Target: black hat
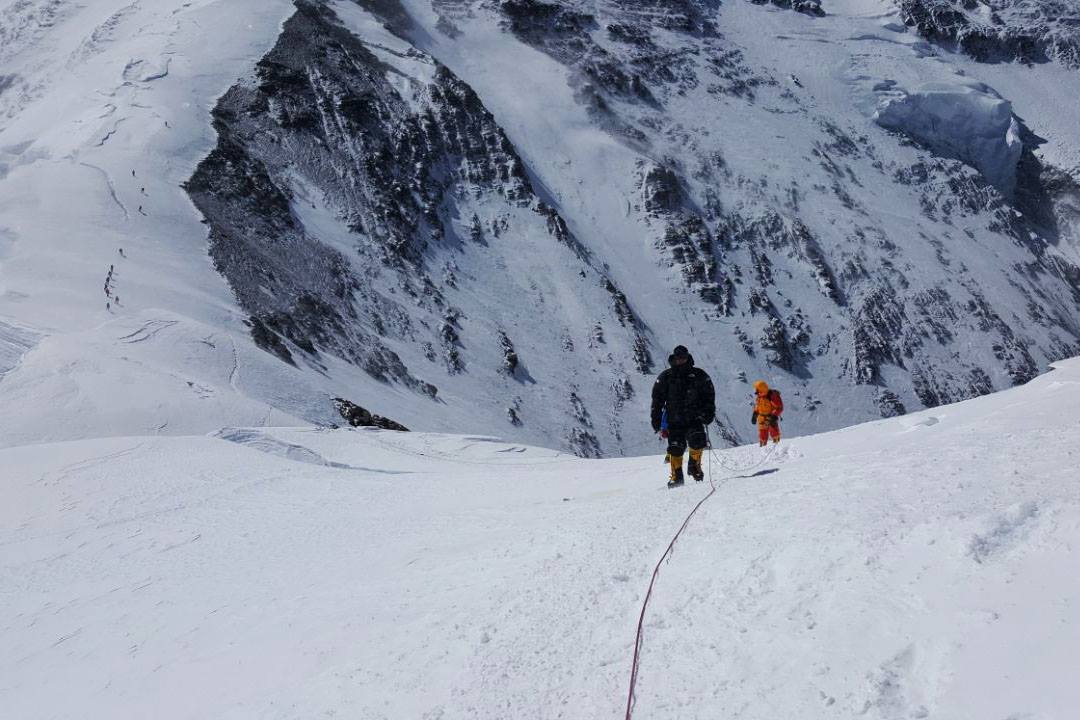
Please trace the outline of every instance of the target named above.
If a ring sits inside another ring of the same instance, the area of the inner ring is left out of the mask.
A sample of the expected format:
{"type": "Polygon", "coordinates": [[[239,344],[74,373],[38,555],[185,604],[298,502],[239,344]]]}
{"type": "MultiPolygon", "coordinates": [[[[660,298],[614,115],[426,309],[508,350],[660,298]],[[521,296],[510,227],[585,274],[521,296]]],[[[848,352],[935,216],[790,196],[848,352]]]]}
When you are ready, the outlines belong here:
{"type": "Polygon", "coordinates": [[[672,358],[683,357],[689,357],[689,352],[686,347],[682,345],[677,345],[674,349],[672,353],[672,358]]]}

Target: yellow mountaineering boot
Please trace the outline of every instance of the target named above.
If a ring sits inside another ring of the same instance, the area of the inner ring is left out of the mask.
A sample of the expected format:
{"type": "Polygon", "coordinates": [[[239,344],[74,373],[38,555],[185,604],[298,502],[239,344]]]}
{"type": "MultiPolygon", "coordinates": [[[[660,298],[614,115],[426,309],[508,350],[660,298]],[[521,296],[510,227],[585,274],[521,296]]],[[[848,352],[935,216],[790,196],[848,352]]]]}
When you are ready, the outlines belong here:
{"type": "Polygon", "coordinates": [[[668,486],[669,488],[681,486],[684,482],[682,466],[683,458],[681,454],[677,455],[669,454],[671,471],[668,486]]]}
{"type": "Polygon", "coordinates": [[[689,475],[699,482],[703,481],[704,477],[704,473],[701,465],[701,461],[703,453],[703,449],[690,449],[689,454],[689,460],[687,470],[689,475]]]}

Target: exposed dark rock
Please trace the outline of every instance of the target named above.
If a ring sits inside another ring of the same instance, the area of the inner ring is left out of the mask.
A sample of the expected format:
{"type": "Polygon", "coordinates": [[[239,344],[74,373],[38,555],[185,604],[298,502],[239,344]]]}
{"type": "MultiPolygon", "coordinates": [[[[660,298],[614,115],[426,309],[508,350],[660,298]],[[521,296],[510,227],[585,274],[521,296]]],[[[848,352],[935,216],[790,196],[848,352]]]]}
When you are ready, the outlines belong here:
{"type": "Polygon", "coordinates": [[[519,364],[519,359],[512,342],[504,333],[500,331],[499,336],[500,345],[503,355],[503,370],[512,375],[516,370],[519,364]]]}
{"type": "Polygon", "coordinates": [[[734,427],[734,425],[728,417],[724,416],[722,419],[718,417],[714,424],[718,438],[712,441],[715,443],[717,439],[722,443],[730,447],[736,447],[744,444],[743,438],[734,427]]]}
{"type": "Polygon", "coordinates": [[[978,320],[979,329],[985,332],[995,332],[1000,339],[991,346],[995,357],[1003,363],[1014,385],[1024,384],[1034,378],[1039,372],[1038,364],[1031,355],[1027,343],[1015,334],[1011,325],[1003,320],[979,291],[969,287],[972,297],[967,306],[968,313],[978,320]]]}
{"type": "Polygon", "coordinates": [[[882,364],[889,363],[903,367],[904,363],[901,351],[897,348],[897,339],[903,337],[906,321],[903,304],[885,288],[869,293],[858,305],[852,320],[853,366],[854,380],[860,384],[871,384],[879,382],[879,369],[882,364]]]}
{"type": "MultiPolygon", "coordinates": [[[[187,190],[209,225],[210,255],[247,312],[255,343],[285,361],[326,371],[325,354],[340,357],[384,382],[398,383],[434,398],[437,388],[418,377],[386,343],[389,339],[415,344],[429,362],[440,357],[447,374],[468,372],[461,314],[447,295],[459,288],[460,279],[452,253],[469,244],[486,247],[514,229],[507,212],[483,219],[472,209],[463,228],[454,222],[479,197],[497,198],[506,208],[534,209],[556,241],[570,248],[583,265],[579,273],[611,296],[612,312],[627,329],[634,364],[643,373],[652,369],[646,329],[624,295],[594,262],[555,208],[540,200],[513,145],[471,88],[434,60],[414,50],[413,60],[432,66],[431,82],[410,99],[386,79],[392,71],[359,39],[340,25],[330,6],[308,0],[298,0],[296,12],[284,25],[275,47],[257,63],[255,74],[229,89],[213,110],[218,143],[187,184],[187,190]],[[313,237],[294,207],[312,201],[306,196],[322,201],[353,233],[354,256],[313,237]],[[397,297],[370,284],[382,266],[385,276],[397,276],[397,297]],[[420,308],[420,323],[403,303],[420,308]]],[[[366,7],[384,20],[391,31],[405,33],[411,21],[394,0],[365,1],[366,7]]]]}
{"type": "Polygon", "coordinates": [[[825,13],[821,6],[821,0],[750,0],[756,4],[766,4],[770,3],[778,7],[789,9],[808,15],[817,17],[824,16],[825,13]]]}
{"type": "Polygon", "coordinates": [[[932,338],[942,345],[950,343],[954,337],[953,331],[957,326],[960,320],[957,307],[953,304],[949,294],[944,288],[934,288],[916,294],[912,299],[912,303],[919,313],[918,331],[925,337],[932,338]]]}
{"type": "Polygon", "coordinates": [[[589,458],[599,458],[604,456],[598,440],[593,432],[584,428],[579,427],[575,427],[570,430],[565,441],[577,456],[589,458]]]}
{"type": "Polygon", "coordinates": [[[643,49],[651,49],[654,45],[648,28],[643,26],[629,23],[618,22],[609,24],[606,27],[609,37],[614,40],[630,44],[643,49]]]}
{"type": "Polygon", "coordinates": [[[584,457],[602,457],[602,450],[593,430],[593,424],[590,413],[585,403],[579,396],[577,390],[572,390],[569,397],[570,409],[570,416],[577,423],[571,429],[567,437],[567,441],[577,455],[584,457]]]}
{"type": "Polygon", "coordinates": [[[895,417],[907,413],[906,409],[903,403],[895,393],[886,389],[882,389],[877,395],[875,399],[880,412],[883,418],[895,417]]]}
{"type": "Polygon", "coordinates": [[[295,362],[290,351],[279,335],[274,332],[258,317],[252,316],[248,321],[253,341],[257,347],[270,352],[289,364],[295,366],[295,362]]]}
{"type": "Polygon", "coordinates": [[[1065,0],[924,0],[899,0],[903,21],[929,40],[954,46],[980,62],[1003,62],[1042,63],[1053,59],[1069,67],[1080,68],[1080,23],[1076,23],[1076,7],[1065,0]],[[987,13],[990,17],[989,23],[985,18],[987,13]]]}
{"type": "MultiPolygon", "coordinates": [[[[818,107],[797,77],[778,81],[748,61],[717,29],[715,0],[627,0],[615,4],[544,0],[433,0],[443,34],[455,36],[471,14],[490,13],[514,36],[566,66],[568,82],[594,122],[638,153],[637,190],[626,199],[627,223],[637,223],[658,273],[639,280],[593,235],[594,221],[548,173],[530,170],[474,90],[423,51],[367,45],[339,25],[329,4],[300,0],[276,45],[213,111],[219,143],[187,185],[210,229],[210,255],[235,292],[258,346],[299,367],[330,374],[338,357],[379,379],[435,398],[436,387],[417,376],[418,368],[450,385],[455,397],[484,377],[493,341],[500,343],[502,384],[529,398],[529,430],[552,426],[546,412],[573,419],[561,439],[577,454],[598,456],[611,437],[619,448],[634,390],[633,373],[653,373],[652,342],[675,328],[647,328],[637,312],[667,291],[694,329],[747,366],[800,386],[803,414],[831,423],[837,414],[827,393],[810,394],[811,382],[877,386],[844,390],[866,415],[884,417],[988,392],[995,384],[1025,382],[1053,359],[1080,351],[1080,269],[1072,260],[1080,219],[1080,188],[1074,174],[1044,165],[1026,128],[1015,198],[1006,197],[971,168],[898,135],[870,140],[830,108],[818,107]],[[801,130],[767,149],[759,170],[720,133],[726,107],[795,117],[801,130]],[[542,405],[529,387],[526,358],[538,363],[548,350],[564,364],[567,376],[543,378],[558,387],[590,365],[603,381],[542,405]],[[902,194],[903,207],[922,207],[908,225],[881,218],[881,185],[902,194]],[[975,265],[981,247],[1011,253],[1002,277],[975,265]],[[716,106],[716,121],[677,116],[676,108],[716,106]],[[531,315],[552,316],[551,333],[530,333],[531,315]],[[812,181],[772,170],[790,166],[805,168],[812,181]],[[399,69],[398,61],[424,64],[416,78],[399,69]],[[549,264],[515,264],[523,249],[549,264]],[[323,232],[326,217],[342,222],[340,235],[323,232]]],[[[975,33],[969,0],[904,1],[905,8],[934,6],[919,31],[978,56],[1046,60],[1050,33],[1032,26],[1030,43],[1009,32],[975,33]]],[[[356,0],[402,39],[409,40],[412,21],[395,0],[356,0]]],[[[521,397],[499,403],[513,428],[525,420],[521,397]]],[[[821,3],[774,0],[778,6],[820,16],[821,3]]],[[[1054,0],[994,0],[994,7],[1049,6],[1054,0]]],[[[737,425],[724,420],[723,439],[738,442],[737,425]]]]}
{"type": "Polygon", "coordinates": [[[19,76],[14,74],[8,75],[0,74],[0,96],[6,91],[14,86],[17,80],[19,80],[19,76]]]}
{"type": "Polygon", "coordinates": [[[647,339],[642,334],[638,334],[634,341],[633,347],[634,363],[637,370],[643,374],[648,374],[652,372],[654,364],[647,339]]]}
{"type": "Polygon", "coordinates": [[[672,169],[656,165],[649,168],[645,173],[642,185],[645,211],[656,216],[674,212],[683,207],[684,203],[678,177],[672,169]]]}
{"type": "Polygon", "coordinates": [[[388,430],[408,432],[408,428],[395,421],[373,413],[350,401],[336,396],[333,401],[335,407],[341,416],[353,427],[376,427],[388,430]]]}

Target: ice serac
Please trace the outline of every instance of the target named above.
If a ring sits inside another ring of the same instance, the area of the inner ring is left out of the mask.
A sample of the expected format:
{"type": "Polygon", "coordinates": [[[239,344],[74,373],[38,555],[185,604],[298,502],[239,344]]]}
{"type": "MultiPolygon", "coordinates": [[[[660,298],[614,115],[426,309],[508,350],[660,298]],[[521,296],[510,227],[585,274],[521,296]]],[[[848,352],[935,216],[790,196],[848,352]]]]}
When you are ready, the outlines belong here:
{"type": "Polygon", "coordinates": [[[873,118],[884,127],[900,131],[923,143],[939,155],[958,159],[978,169],[986,179],[1007,197],[1013,197],[1016,184],[1017,167],[1024,149],[1019,124],[1013,113],[1012,104],[986,85],[975,82],[937,83],[925,83],[913,91],[883,101],[873,118]]]}

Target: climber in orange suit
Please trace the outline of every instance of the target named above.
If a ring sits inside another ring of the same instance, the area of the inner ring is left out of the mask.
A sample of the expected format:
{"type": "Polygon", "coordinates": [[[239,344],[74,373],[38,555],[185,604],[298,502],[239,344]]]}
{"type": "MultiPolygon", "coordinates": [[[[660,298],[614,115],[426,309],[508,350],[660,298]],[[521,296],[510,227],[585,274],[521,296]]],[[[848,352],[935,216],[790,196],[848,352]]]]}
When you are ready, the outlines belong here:
{"type": "Polygon", "coordinates": [[[774,443],[779,442],[781,436],[779,423],[784,407],[779,391],[770,388],[765,381],[759,380],[754,385],[756,400],[754,411],[752,417],[752,424],[756,424],[758,428],[759,444],[764,447],[771,436],[774,443]]]}

